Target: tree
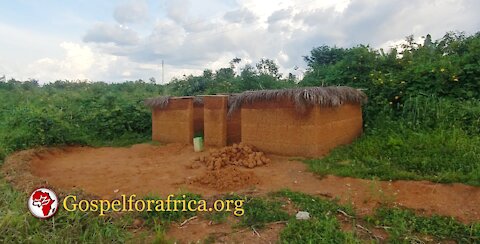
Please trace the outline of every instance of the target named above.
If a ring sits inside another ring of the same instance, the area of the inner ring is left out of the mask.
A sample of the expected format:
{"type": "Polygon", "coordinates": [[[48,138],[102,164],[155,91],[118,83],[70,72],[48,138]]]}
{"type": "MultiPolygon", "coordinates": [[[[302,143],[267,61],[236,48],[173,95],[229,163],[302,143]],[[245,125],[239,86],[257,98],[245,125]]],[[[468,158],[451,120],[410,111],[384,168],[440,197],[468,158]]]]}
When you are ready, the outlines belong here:
{"type": "Polygon", "coordinates": [[[235,77],[235,73],[233,69],[231,68],[220,68],[220,69],[216,71],[215,78],[215,79],[217,82],[222,81],[228,81],[234,78],[235,77]]]}
{"type": "Polygon", "coordinates": [[[312,49],[310,56],[304,56],[304,59],[308,66],[311,68],[318,66],[332,65],[343,59],[344,56],[346,52],[346,50],[342,48],[333,47],[325,46],[327,45],[323,45],[319,47],[317,47],[312,49]]]}
{"type": "Polygon", "coordinates": [[[427,34],[426,38],[425,38],[423,46],[429,48],[433,47],[435,45],[432,42],[431,35],[429,34],[427,34]]]}
{"type": "Polygon", "coordinates": [[[260,74],[263,74],[271,76],[277,79],[280,79],[282,76],[283,75],[279,73],[279,69],[277,65],[273,60],[269,59],[264,59],[262,58],[256,65],[256,67],[260,74]]]}
{"type": "Polygon", "coordinates": [[[212,70],[209,69],[205,69],[203,72],[203,77],[206,79],[213,79],[213,74],[212,70]]]}
{"type": "Polygon", "coordinates": [[[240,80],[237,84],[237,91],[239,91],[254,90],[259,89],[259,84],[257,79],[258,75],[257,72],[253,66],[249,64],[246,64],[242,69],[240,76],[240,80]]]}
{"type": "Polygon", "coordinates": [[[235,65],[239,64],[242,60],[241,58],[236,57],[232,59],[229,63],[231,68],[234,69],[235,69],[235,65]]]}

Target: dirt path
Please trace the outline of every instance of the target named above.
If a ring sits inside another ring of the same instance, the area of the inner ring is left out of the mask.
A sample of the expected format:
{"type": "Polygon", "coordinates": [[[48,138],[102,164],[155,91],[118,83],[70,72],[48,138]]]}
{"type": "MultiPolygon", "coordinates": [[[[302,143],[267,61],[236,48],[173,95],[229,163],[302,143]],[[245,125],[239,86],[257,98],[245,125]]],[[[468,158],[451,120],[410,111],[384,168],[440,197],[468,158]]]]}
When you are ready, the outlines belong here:
{"type": "Polygon", "coordinates": [[[139,144],[128,148],[105,148],[73,147],[42,150],[30,150],[17,153],[9,157],[2,168],[7,180],[23,189],[31,187],[34,178],[45,180],[47,184],[68,192],[76,189],[80,189],[103,198],[114,198],[124,194],[136,194],[140,196],[151,194],[163,196],[184,191],[199,193],[206,197],[233,191],[261,194],[286,188],[329,198],[338,198],[344,203],[351,203],[361,215],[368,214],[381,203],[385,203],[407,207],[428,215],[433,213],[455,217],[464,222],[480,221],[480,188],[461,184],[437,184],[425,181],[399,181],[389,182],[328,176],[321,179],[307,171],[307,165],[298,161],[292,161],[285,157],[267,155],[273,160],[270,164],[252,169],[240,169],[247,172],[251,170],[260,180],[258,184],[244,186],[238,189],[225,189],[220,191],[191,183],[191,179],[201,176],[206,171],[205,167],[194,169],[187,168],[193,159],[206,153],[194,153],[191,147],[179,144],[169,144],[162,147],[148,144],[139,144]]]}

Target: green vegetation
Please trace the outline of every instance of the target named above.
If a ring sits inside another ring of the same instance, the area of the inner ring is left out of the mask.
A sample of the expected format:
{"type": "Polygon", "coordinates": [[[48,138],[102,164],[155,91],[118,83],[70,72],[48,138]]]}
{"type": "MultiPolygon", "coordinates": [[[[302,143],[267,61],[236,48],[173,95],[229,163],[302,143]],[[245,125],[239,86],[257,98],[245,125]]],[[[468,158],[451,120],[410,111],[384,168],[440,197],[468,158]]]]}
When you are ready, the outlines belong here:
{"type": "Polygon", "coordinates": [[[345,206],[340,206],[337,202],[333,201],[327,201],[323,199],[315,197],[312,197],[306,194],[291,191],[287,190],[283,190],[274,194],[274,196],[287,198],[294,203],[297,207],[303,211],[307,211],[312,215],[318,217],[325,215],[329,215],[334,214],[339,210],[341,210],[350,215],[354,215],[353,209],[349,207],[345,206]]]}
{"type": "MultiPolygon", "coordinates": [[[[245,204],[245,215],[241,217],[237,228],[249,228],[260,230],[269,224],[285,224],[285,228],[280,232],[280,242],[285,243],[357,243],[374,240],[374,237],[366,237],[361,235],[362,229],[358,229],[357,223],[362,223],[363,227],[371,230],[375,228],[385,230],[388,235],[388,241],[396,243],[409,243],[413,241],[427,238],[431,240],[451,240],[463,243],[476,243],[480,234],[480,223],[475,223],[468,225],[463,224],[450,217],[435,216],[427,217],[416,215],[412,211],[395,208],[379,208],[374,215],[358,218],[351,207],[339,204],[335,201],[327,200],[302,193],[284,190],[262,197],[240,197],[248,200],[245,204]],[[296,220],[294,213],[287,213],[287,204],[291,204],[290,208],[309,212],[311,218],[307,220],[296,220]],[[341,214],[346,214],[350,218],[340,218],[341,214]],[[345,225],[352,228],[343,229],[345,225]]],[[[128,213],[115,216],[100,217],[92,213],[72,212],[59,211],[54,217],[48,220],[40,220],[32,217],[28,212],[25,205],[26,195],[12,189],[3,179],[0,188],[3,194],[0,200],[7,204],[0,205],[0,242],[44,242],[48,241],[73,243],[78,242],[100,242],[151,241],[161,243],[169,242],[165,234],[172,222],[178,223],[198,213],[182,212],[173,213],[161,212],[128,213]],[[128,232],[130,228],[140,228],[134,224],[139,218],[143,219],[142,224],[144,232],[135,234],[128,232]]],[[[219,220],[216,224],[225,222],[228,214],[221,212],[217,213],[209,213],[199,216],[208,220],[219,220]]],[[[200,195],[192,194],[187,194],[187,199],[200,199],[200,195]]],[[[215,241],[215,236],[210,236],[208,240],[215,241]]],[[[157,197],[148,197],[144,199],[160,199],[157,197]]]]}
{"type": "Polygon", "coordinates": [[[433,97],[418,97],[413,101],[408,101],[398,117],[388,114],[377,117],[376,121],[370,122],[365,130],[365,135],[351,145],[339,148],[321,160],[307,160],[311,170],[320,174],[333,174],[366,178],[376,177],[383,180],[408,179],[418,180],[423,179],[438,182],[461,182],[473,185],[480,185],[480,137],[478,132],[479,126],[480,102],[476,101],[461,102],[433,97]]]}
{"type": "MultiPolygon", "coordinates": [[[[171,222],[180,221],[195,216],[197,212],[183,211],[169,211],[161,212],[153,211],[149,212],[145,211],[140,213],[140,217],[144,219],[147,225],[154,226],[159,223],[165,224],[169,224],[171,222]]],[[[181,193],[174,196],[171,200],[184,200],[186,201],[195,200],[197,201],[201,199],[201,195],[190,193],[181,193]],[[182,196],[185,195],[185,198],[182,196]]],[[[158,197],[152,196],[144,198],[144,200],[161,200],[163,199],[158,197]]],[[[181,209],[181,204],[178,204],[178,208],[181,209]]]]}
{"type": "Polygon", "coordinates": [[[280,197],[285,197],[294,203],[297,208],[303,211],[308,211],[312,218],[307,221],[299,221],[292,218],[287,224],[287,227],[281,232],[281,240],[285,243],[332,243],[332,239],[334,243],[355,243],[359,242],[358,230],[354,232],[344,231],[340,229],[338,214],[339,210],[345,212],[352,217],[347,224],[352,226],[353,229],[358,228],[357,223],[362,222],[363,228],[372,230],[374,228],[386,230],[389,236],[388,241],[394,243],[411,243],[426,237],[432,241],[451,240],[461,243],[474,243],[479,241],[480,233],[480,223],[466,225],[461,223],[450,217],[435,216],[425,217],[417,215],[411,211],[397,208],[379,208],[373,216],[368,216],[364,218],[366,222],[364,224],[362,219],[355,218],[355,213],[348,207],[340,205],[334,202],[311,196],[305,194],[286,190],[274,194],[280,197]]]}
{"type": "Polygon", "coordinates": [[[424,217],[416,215],[411,210],[404,210],[396,208],[378,208],[374,216],[370,216],[365,219],[373,225],[386,227],[391,242],[409,242],[418,240],[418,235],[433,236],[437,239],[442,240],[454,240],[460,243],[475,243],[480,241],[480,223],[468,225],[462,224],[452,218],[438,216],[424,217]]]}
{"type": "MultiPolygon", "coordinates": [[[[326,158],[306,160],[311,170],[317,173],[367,178],[390,179],[423,179],[440,182],[458,182],[480,186],[480,33],[470,36],[459,33],[448,33],[442,38],[433,42],[428,35],[423,44],[415,43],[410,36],[405,45],[387,52],[362,45],[348,48],[322,46],[315,48],[305,59],[309,67],[303,79],[299,80],[291,74],[282,75],[272,60],[264,59],[254,66],[237,67],[240,61],[237,57],[226,67],[215,71],[205,70],[201,76],[184,76],[164,85],[139,80],[116,84],[58,81],[41,86],[35,81],[0,80],[0,161],[14,151],[40,146],[74,144],[97,146],[107,145],[120,146],[149,141],[151,133],[150,111],[143,104],[143,99],[160,95],[190,95],[239,92],[249,90],[286,88],[302,86],[343,85],[364,89],[370,100],[364,107],[364,135],[352,144],[334,150],[326,158]]],[[[128,227],[138,216],[154,234],[155,241],[164,241],[165,225],[157,220],[181,221],[193,215],[180,213],[132,215],[103,217],[78,212],[68,213],[61,211],[51,220],[41,221],[30,216],[25,206],[26,194],[13,190],[4,179],[0,179],[0,242],[122,242],[132,239],[128,227]]],[[[286,221],[287,225],[280,237],[282,242],[318,243],[323,242],[353,243],[363,239],[354,232],[341,231],[337,210],[356,216],[352,209],[332,202],[298,193],[284,191],[265,198],[252,198],[245,205],[245,215],[238,226],[259,228],[273,222],[286,221]],[[310,212],[312,218],[307,221],[298,221],[281,208],[288,198],[296,208],[310,212]]],[[[437,240],[452,240],[475,243],[480,235],[478,224],[464,225],[450,218],[440,217],[420,217],[408,210],[381,208],[376,214],[365,219],[367,227],[385,226],[391,242],[410,242],[425,235],[437,240]]],[[[225,214],[207,216],[214,222],[226,221],[225,214]]],[[[353,221],[363,221],[354,217],[353,221]]]]}
{"type": "MultiPolygon", "coordinates": [[[[313,49],[310,56],[304,58],[311,69],[300,83],[302,85],[335,85],[339,84],[366,89],[366,93],[369,97],[369,106],[373,109],[381,108],[386,104],[392,103],[392,107],[396,108],[401,106],[406,99],[417,96],[434,95],[441,97],[449,97],[461,100],[474,99],[480,99],[479,73],[480,33],[467,37],[461,33],[447,33],[442,39],[433,42],[428,35],[423,44],[415,43],[413,36],[407,37],[407,43],[398,48],[402,50],[393,49],[388,52],[381,50],[375,50],[363,45],[350,48],[342,48],[323,46],[313,49]]],[[[371,110],[367,112],[377,113],[371,110]]]]}
{"type": "Polygon", "coordinates": [[[281,202],[267,199],[253,198],[247,201],[244,206],[245,210],[245,215],[243,216],[241,224],[244,226],[248,226],[256,228],[260,228],[265,225],[263,224],[278,221],[283,221],[289,218],[288,214],[281,208],[282,204],[281,202]]]}
{"type": "Polygon", "coordinates": [[[290,221],[286,227],[281,234],[281,242],[284,243],[361,243],[353,237],[350,233],[346,233],[340,230],[339,229],[339,225],[336,219],[333,216],[332,218],[316,219],[311,220],[307,221],[295,220],[290,221]]]}
{"type": "Polygon", "coordinates": [[[370,101],[364,107],[364,135],[351,145],[337,149],[323,159],[307,161],[313,171],[318,173],[367,178],[375,177],[386,180],[395,179],[424,179],[439,182],[459,182],[480,186],[480,34],[467,37],[460,33],[448,33],[441,39],[433,43],[428,35],[423,45],[414,43],[412,37],[407,38],[408,43],[402,46],[403,52],[399,53],[394,49],[387,53],[371,49],[367,46],[360,46],[347,49],[323,46],[312,50],[311,55],[305,58],[311,69],[299,85],[345,85],[365,89],[370,101]]]}
{"type": "Polygon", "coordinates": [[[394,243],[411,243],[419,240],[442,241],[448,240],[463,243],[474,243],[479,241],[480,231],[480,223],[474,223],[469,225],[463,224],[450,217],[434,216],[428,217],[420,216],[409,210],[404,209],[380,207],[374,215],[361,218],[356,216],[355,211],[348,206],[341,205],[334,201],[328,200],[298,192],[284,190],[279,192],[272,193],[269,197],[255,198],[255,202],[250,201],[245,207],[250,209],[242,219],[242,225],[257,228],[261,228],[268,224],[282,220],[286,220],[285,227],[280,234],[280,242],[285,243],[360,243],[366,241],[374,241],[378,237],[373,234],[372,229],[384,230],[388,237],[388,241],[394,243]],[[310,212],[310,220],[297,220],[294,215],[289,215],[281,210],[281,206],[285,206],[289,201],[294,209],[310,212]],[[254,215],[263,225],[258,225],[258,220],[248,222],[254,215]],[[273,209],[268,207],[278,204],[277,208],[273,209]],[[368,236],[363,235],[367,229],[368,236]],[[340,226],[351,226],[346,228],[340,226]],[[284,212],[279,215],[279,211],[284,212]]]}
{"type": "Polygon", "coordinates": [[[234,93],[249,90],[276,89],[292,87],[296,86],[295,77],[290,74],[286,78],[282,78],[282,76],[277,65],[271,59],[261,59],[254,67],[248,64],[243,67],[238,75],[235,71],[241,59],[235,57],[230,63],[229,67],[221,68],[215,72],[211,70],[205,70],[201,76],[185,76],[181,79],[175,78],[168,84],[166,88],[171,95],[181,95],[179,96],[191,95],[225,93],[234,93]]]}
{"type": "MultiPolygon", "coordinates": [[[[470,138],[464,131],[457,129],[446,131],[437,129],[428,133],[418,133],[413,130],[405,129],[399,129],[388,133],[383,132],[370,134],[361,138],[352,145],[343,147],[335,150],[326,158],[319,160],[307,160],[311,170],[320,174],[335,174],[341,176],[351,176],[365,178],[377,178],[383,180],[410,179],[417,180],[425,179],[436,182],[460,182],[480,186],[480,136],[470,138]]],[[[390,123],[394,126],[399,126],[395,123],[390,123]]]]}
{"type": "Polygon", "coordinates": [[[224,223],[226,222],[228,217],[231,214],[228,212],[218,212],[214,211],[209,213],[204,216],[205,218],[206,219],[212,222],[212,224],[219,224],[224,223]]]}
{"type": "Polygon", "coordinates": [[[114,145],[120,146],[149,140],[151,125],[150,111],[143,106],[143,98],[151,96],[155,96],[162,93],[163,87],[138,81],[119,84],[91,83],[74,83],[59,81],[40,87],[35,81],[21,82],[12,80],[0,83],[0,139],[1,150],[0,155],[4,155],[13,151],[39,146],[45,146],[63,144],[114,145]]]}
{"type": "Polygon", "coordinates": [[[309,212],[311,218],[305,221],[297,220],[293,217],[287,224],[286,228],[282,232],[280,238],[282,243],[357,243],[358,241],[352,233],[348,233],[341,230],[339,222],[336,217],[337,210],[341,210],[353,214],[353,211],[347,207],[341,206],[334,202],[311,196],[301,193],[293,192],[286,190],[274,194],[278,197],[283,197],[289,199],[299,210],[309,212]]]}
{"type": "Polygon", "coordinates": [[[40,220],[31,216],[26,205],[27,194],[16,191],[2,179],[0,179],[0,243],[44,243],[48,242],[59,243],[73,243],[82,242],[93,243],[122,242],[128,239],[130,235],[124,228],[115,222],[109,217],[98,217],[91,213],[59,211],[55,216],[48,220],[40,220]]]}

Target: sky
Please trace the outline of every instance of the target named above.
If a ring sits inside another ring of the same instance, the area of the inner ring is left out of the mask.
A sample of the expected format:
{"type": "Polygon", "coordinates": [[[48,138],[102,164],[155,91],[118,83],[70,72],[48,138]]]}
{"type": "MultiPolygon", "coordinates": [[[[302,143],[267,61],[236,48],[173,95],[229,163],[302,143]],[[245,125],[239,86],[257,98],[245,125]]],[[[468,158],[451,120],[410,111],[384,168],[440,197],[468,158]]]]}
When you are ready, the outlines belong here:
{"type": "Polygon", "coordinates": [[[316,46],[327,45],[343,47],[350,47],[360,44],[368,44],[372,47],[388,49],[401,42],[406,36],[413,35],[418,38],[431,33],[433,40],[441,38],[448,31],[464,31],[467,35],[480,31],[480,0],[298,0],[263,1],[247,0],[178,0],[174,1],[160,0],[138,0],[104,1],[84,0],[72,1],[34,0],[0,1],[0,75],[19,80],[35,79],[43,83],[59,80],[83,80],[111,82],[155,78],[158,83],[162,83],[162,60],[164,64],[164,82],[169,82],[172,78],[190,74],[199,75],[206,69],[216,69],[228,66],[229,61],[236,57],[243,59],[240,65],[257,63],[261,58],[274,59],[283,74],[293,73],[300,77],[307,67],[303,59],[316,46]]]}

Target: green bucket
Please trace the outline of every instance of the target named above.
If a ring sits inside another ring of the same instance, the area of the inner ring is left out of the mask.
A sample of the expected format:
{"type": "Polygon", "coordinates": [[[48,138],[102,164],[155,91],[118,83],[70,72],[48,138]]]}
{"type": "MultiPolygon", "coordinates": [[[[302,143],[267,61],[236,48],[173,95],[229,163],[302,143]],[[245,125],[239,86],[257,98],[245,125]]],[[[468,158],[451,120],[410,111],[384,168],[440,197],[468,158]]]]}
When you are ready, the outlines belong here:
{"type": "Polygon", "coordinates": [[[204,148],[203,137],[194,137],[193,139],[194,151],[196,152],[200,152],[204,150],[204,148]]]}

